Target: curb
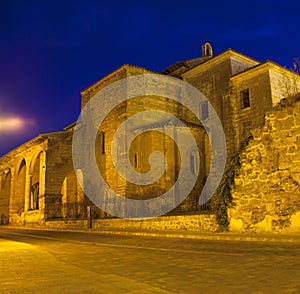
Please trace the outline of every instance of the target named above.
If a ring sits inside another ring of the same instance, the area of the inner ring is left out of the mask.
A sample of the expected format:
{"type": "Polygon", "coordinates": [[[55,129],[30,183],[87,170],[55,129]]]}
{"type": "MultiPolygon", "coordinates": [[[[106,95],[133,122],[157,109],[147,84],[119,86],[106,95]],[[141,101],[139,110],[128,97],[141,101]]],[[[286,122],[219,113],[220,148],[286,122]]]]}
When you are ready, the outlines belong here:
{"type": "Polygon", "coordinates": [[[284,243],[300,243],[300,235],[274,235],[276,236],[270,235],[271,236],[264,235],[258,236],[260,235],[255,235],[245,234],[245,235],[230,233],[213,233],[209,234],[200,232],[195,234],[196,233],[182,232],[145,232],[123,231],[94,230],[93,231],[87,231],[93,233],[105,234],[134,236],[157,237],[175,238],[190,239],[204,240],[221,241],[235,241],[258,242],[270,242],[275,243],[273,242],[284,243]]]}
{"type": "Polygon", "coordinates": [[[90,229],[79,229],[63,228],[61,229],[53,228],[33,227],[5,226],[1,227],[11,229],[34,230],[49,231],[72,232],[113,235],[133,236],[150,237],[167,238],[190,239],[200,240],[223,241],[240,241],[251,242],[274,243],[300,243],[300,234],[269,234],[265,234],[235,233],[228,232],[226,233],[213,233],[180,231],[128,231],[112,230],[90,229]]]}

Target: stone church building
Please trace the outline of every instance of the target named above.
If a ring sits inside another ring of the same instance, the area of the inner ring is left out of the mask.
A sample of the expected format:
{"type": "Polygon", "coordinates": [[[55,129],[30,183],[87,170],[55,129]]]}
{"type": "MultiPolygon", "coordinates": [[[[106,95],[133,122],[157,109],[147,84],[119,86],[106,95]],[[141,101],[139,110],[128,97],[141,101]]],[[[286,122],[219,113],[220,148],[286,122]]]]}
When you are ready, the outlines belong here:
{"type": "MultiPolygon", "coordinates": [[[[217,113],[223,126],[226,137],[228,160],[236,153],[242,141],[250,135],[250,130],[264,125],[266,113],[272,110],[283,98],[296,94],[300,89],[300,75],[272,61],[261,62],[231,49],[214,56],[212,46],[208,42],[202,45],[202,56],[191,59],[177,62],[156,74],[166,75],[184,80],[201,91],[210,102],[217,113]]],[[[63,131],[42,134],[16,148],[0,158],[0,224],[17,224],[40,223],[48,220],[61,219],[85,219],[87,215],[87,207],[94,205],[85,195],[77,181],[72,160],[72,140],[75,124],[68,125],[63,131]]],[[[130,148],[129,156],[132,165],[138,172],[146,172],[148,168],[148,157],[153,150],[168,151],[167,157],[169,164],[164,175],[154,184],[140,187],[127,182],[116,173],[110,155],[110,144],[115,130],[128,117],[140,111],[151,109],[160,109],[176,116],[187,124],[196,139],[198,150],[190,150],[188,156],[191,160],[192,169],[197,169],[193,164],[196,153],[199,155],[201,164],[197,181],[189,196],[169,214],[187,214],[200,212],[203,207],[199,207],[198,199],[210,169],[210,144],[204,129],[192,112],[164,97],[141,97],[141,99],[132,99],[116,107],[107,117],[99,129],[96,142],[96,154],[99,170],[112,189],[129,198],[145,199],[156,197],[169,190],[176,180],[180,166],[176,144],[165,135],[158,132],[154,135],[150,132],[145,132],[144,136],[135,140],[130,148]]],[[[131,76],[154,72],[141,67],[125,64],[82,91],[82,109],[92,97],[112,82],[131,76]]],[[[206,103],[199,103],[199,108],[192,111],[199,113],[203,121],[210,115],[206,103]]],[[[93,213],[96,218],[107,218],[112,216],[94,206],[93,213]]],[[[162,122],[157,128],[168,128],[168,122],[162,122]]]]}

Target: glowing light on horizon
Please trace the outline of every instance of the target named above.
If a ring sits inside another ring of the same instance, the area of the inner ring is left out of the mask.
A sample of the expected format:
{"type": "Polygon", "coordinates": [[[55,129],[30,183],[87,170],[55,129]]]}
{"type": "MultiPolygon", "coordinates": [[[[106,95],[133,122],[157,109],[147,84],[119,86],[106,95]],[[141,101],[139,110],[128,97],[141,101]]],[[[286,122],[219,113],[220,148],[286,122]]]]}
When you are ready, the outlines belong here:
{"type": "Polygon", "coordinates": [[[28,119],[23,118],[18,116],[4,116],[0,115],[0,133],[14,133],[25,130],[28,126],[31,126],[35,124],[34,120],[28,119]]]}

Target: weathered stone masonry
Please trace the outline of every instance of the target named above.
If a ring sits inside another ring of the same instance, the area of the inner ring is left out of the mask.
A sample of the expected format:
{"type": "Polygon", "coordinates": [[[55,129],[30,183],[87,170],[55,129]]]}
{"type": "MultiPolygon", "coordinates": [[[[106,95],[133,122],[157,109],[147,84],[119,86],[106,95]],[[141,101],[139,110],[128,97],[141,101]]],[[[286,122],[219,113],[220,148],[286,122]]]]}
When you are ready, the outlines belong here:
{"type": "Polygon", "coordinates": [[[239,172],[239,176],[235,179],[235,186],[232,192],[234,205],[229,211],[230,229],[234,231],[269,232],[293,232],[300,231],[300,101],[291,106],[278,107],[266,115],[264,127],[252,131],[253,137],[246,149],[241,155],[241,168],[239,172]]]}
{"type": "Polygon", "coordinates": [[[58,219],[64,217],[86,217],[86,207],[89,203],[79,186],[75,177],[71,155],[72,132],[66,131],[41,135],[26,143],[2,157],[0,160],[1,171],[0,176],[0,208],[1,224],[24,224],[28,223],[37,224],[50,219],[58,219]],[[34,187],[38,188],[38,192],[34,191],[34,187]],[[70,189],[72,189],[72,193],[68,193],[70,189]],[[67,182],[71,180],[71,184],[67,182]]]}

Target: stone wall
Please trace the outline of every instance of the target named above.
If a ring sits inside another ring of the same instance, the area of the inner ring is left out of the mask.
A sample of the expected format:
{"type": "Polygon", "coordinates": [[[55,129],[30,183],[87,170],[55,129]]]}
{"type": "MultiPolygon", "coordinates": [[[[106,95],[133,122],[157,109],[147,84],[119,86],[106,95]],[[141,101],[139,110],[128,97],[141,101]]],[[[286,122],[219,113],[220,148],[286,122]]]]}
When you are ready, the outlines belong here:
{"type": "Polygon", "coordinates": [[[73,220],[55,220],[47,221],[43,224],[41,224],[44,228],[49,229],[57,230],[72,229],[86,229],[88,224],[87,220],[83,220],[75,219],[73,220]]]}
{"type": "MultiPolygon", "coordinates": [[[[214,214],[202,214],[200,215],[191,215],[169,216],[165,216],[149,219],[135,220],[114,218],[104,219],[92,219],[92,228],[95,230],[118,231],[175,231],[182,230],[204,232],[216,232],[218,229],[214,214]]],[[[36,222],[26,222],[24,218],[16,218],[14,225],[41,228],[58,230],[69,229],[84,229],[88,228],[88,221],[84,219],[76,219],[52,220],[36,222]]]]}
{"type": "Polygon", "coordinates": [[[112,230],[145,230],[149,231],[180,230],[196,231],[209,232],[213,232],[217,231],[218,227],[215,220],[215,215],[211,214],[204,214],[200,215],[192,215],[170,216],[165,216],[149,219],[139,220],[117,219],[103,219],[93,220],[93,229],[112,230]]]}
{"type": "Polygon", "coordinates": [[[231,79],[233,87],[232,90],[232,95],[228,104],[230,105],[231,113],[231,118],[230,120],[232,124],[231,132],[235,132],[235,150],[237,150],[242,141],[249,136],[249,128],[254,128],[261,127],[264,123],[265,117],[265,113],[272,110],[272,104],[270,82],[269,74],[266,68],[251,74],[252,71],[248,71],[237,76],[232,77],[231,79]],[[249,97],[250,107],[242,108],[241,104],[241,92],[247,89],[249,92],[249,97]]]}
{"type": "Polygon", "coordinates": [[[232,192],[234,205],[229,211],[230,231],[269,232],[300,232],[300,101],[292,105],[278,106],[270,113],[266,115],[266,119],[264,127],[252,131],[253,138],[245,150],[240,156],[241,166],[239,174],[235,179],[235,185],[232,192]]]}
{"type": "Polygon", "coordinates": [[[299,75],[296,74],[291,71],[287,71],[287,69],[277,68],[279,67],[273,67],[269,72],[270,77],[273,105],[275,105],[279,102],[282,97],[289,97],[298,93],[299,93],[300,89],[300,79],[299,75]]]}
{"type": "MultiPolygon", "coordinates": [[[[198,144],[199,155],[201,162],[205,162],[206,144],[207,139],[204,130],[196,116],[188,109],[168,98],[149,95],[136,97],[120,103],[114,109],[110,111],[110,103],[104,103],[110,101],[111,97],[123,97],[123,87],[108,95],[109,91],[102,98],[103,104],[99,111],[108,114],[99,127],[95,145],[96,160],[101,174],[110,188],[119,194],[131,199],[151,199],[162,195],[171,189],[178,177],[182,161],[192,162],[196,155],[197,148],[190,148],[185,152],[180,151],[172,138],[172,134],[178,141],[188,147],[188,133],[192,133],[198,144]],[[133,168],[141,174],[156,169],[149,164],[150,155],[158,150],[165,155],[166,161],[165,173],[147,185],[138,185],[127,180],[121,172],[116,168],[111,155],[113,153],[124,166],[128,157],[133,168]],[[179,118],[189,126],[189,132],[184,128],[175,127],[170,124],[170,119],[158,116],[150,118],[145,116],[133,124],[130,120],[126,128],[120,131],[122,125],[136,114],[152,110],[168,113],[179,118]],[[129,133],[136,136],[129,146],[125,138],[130,138],[129,133]],[[114,138],[118,140],[117,145],[112,144],[114,138]]],[[[144,69],[127,65],[124,65],[112,75],[112,79],[104,78],[94,85],[82,92],[83,106],[90,95],[100,95],[99,91],[106,85],[122,77],[128,77],[147,73],[144,69]]],[[[198,180],[194,188],[174,213],[194,212],[198,210],[199,191],[202,190],[208,170],[205,165],[201,164],[198,180]]],[[[125,207],[117,208],[114,197],[110,197],[110,193],[108,189],[103,195],[106,209],[110,214],[114,211],[125,211],[125,207]]],[[[178,187],[182,190],[193,181],[193,177],[187,176],[178,187]]],[[[182,174],[196,174],[198,165],[182,174]]],[[[90,148],[90,141],[86,139],[82,148],[90,148]]],[[[92,185],[90,176],[85,179],[85,186],[92,185]]],[[[165,205],[165,200],[161,203],[157,204],[159,208],[165,205]]],[[[175,194],[180,192],[174,190],[175,194]]]]}

